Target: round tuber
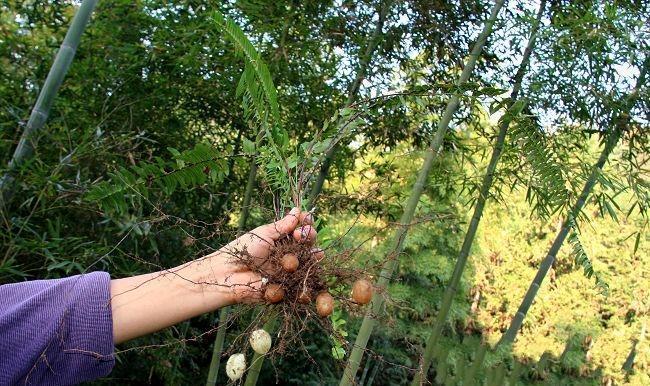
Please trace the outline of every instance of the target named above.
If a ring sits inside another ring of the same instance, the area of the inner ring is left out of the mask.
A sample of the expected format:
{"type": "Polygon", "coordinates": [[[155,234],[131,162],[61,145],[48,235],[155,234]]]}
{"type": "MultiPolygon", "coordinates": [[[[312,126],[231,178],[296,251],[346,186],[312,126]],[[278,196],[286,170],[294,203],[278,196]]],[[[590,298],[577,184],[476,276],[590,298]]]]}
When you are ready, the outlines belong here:
{"type": "Polygon", "coordinates": [[[243,375],[246,368],[246,362],[245,355],[241,353],[237,353],[230,356],[227,362],[226,367],[226,373],[229,378],[233,381],[240,379],[243,375]]]}
{"type": "Polygon", "coordinates": [[[284,255],[283,255],[281,259],[280,258],[280,263],[284,271],[291,273],[296,271],[299,265],[299,261],[296,255],[292,253],[288,253],[284,255]]]}
{"type": "Polygon", "coordinates": [[[352,297],[354,301],[358,304],[364,305],[370,302],[373,292],[372,284],[367,280],[363,279],[359,279],[353,284],[352,291],[352,297]]]}
{"type": "Polygon", "coordinates": [[[252,332],[250,337],[249,342],[253,350],[257,353],[261,355],[265,355],[270,349],[272,341],[269,333],[263,329],[259,329],[252,332]]]}
{"type": "Polygon", "coordinates": [[[264,296],[266,300],[270,303],[277,303],[283,300],[285,294],[285,290],[278,284],[273,283],[267,285],[264,296]]]}
{"type": "Polygon", "coordinates": [[[322,317],[326,317],[332,314],[334,305],[334,299],[329,293],[324,291],[318,294],[316,298],[316,308],[318,315],[322,317]]]}

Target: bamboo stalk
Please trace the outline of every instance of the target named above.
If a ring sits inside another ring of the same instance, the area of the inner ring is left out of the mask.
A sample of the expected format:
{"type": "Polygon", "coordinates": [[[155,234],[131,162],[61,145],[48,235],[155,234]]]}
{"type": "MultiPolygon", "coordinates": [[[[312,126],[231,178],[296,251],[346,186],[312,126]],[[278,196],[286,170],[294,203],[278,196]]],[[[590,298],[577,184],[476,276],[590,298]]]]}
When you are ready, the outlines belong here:
{"type": "Polygon", "coordinates": [[[506,368],[504,363],[500,363],[497,367],[495,371],[495,377],[493,385],[496,386],[501,386],[505,384],[506,368]]]}
{"type": "Polygon", "coordinates": [[[436,350],[435,357],[437,362],[436,373],[436,380],[435,378],[437,384],[444,384],[448,374],[448,358],[451,348],[452,347],[446,346],[441,346],[436,350]]]}
{"type": "MultiPolygon", "coordinates": [[[[500,122],[498,135],[480,190],[479,196],[454,269],[452,276],[443,296],[443,301],[435,321],[433,330],[426,343],[424,354],[420,362],[420,369],[415,375],[411,385],[415,386],[420,385],[426,377],[431,363],[433,352],[438,342],[450,310],[453,299],[457,291],[483,212],[492,184],[498,161],[503,150],[506,135],[510,122],[507,116],[500,122]]],[[[531,27],[530,36],[518,69],[513,79],[513,85],[507,110],[511,109],[517,100],[520,91],[523,78],[526,72],[535,43],[542,15],[546,5],[546,0],[541,0],[534,24],[531,27]]]]}
{"type": "Polygon", "coordinates": [[[223,349],[225,339],[226,327],[226,323],[229,315],[230,307],[225,307],[220,310],[219,317],[219,324],[216,335],[213,350],[209,371],[206,383],[206,386],[214,386],[216,383],[220,366],[220,361],[223,349]]]}
{"type": "Polygon", "coordinates": [[[362,375],[359,381],[359,385],[363,385],[365,384],[365,380],[372,363],[370,360],[367,360],[364,367],[362,374],[362,375]]]}
{"type": "Polygon", "coordinates": [[[460,355],[458,355],[456,360],[455,367],[455,377],[458,381],[462,381],[465,372],[468,367],[467,359],[466,359],[464,354],[460,355]]]}
{"type": "Polygon", "coordinates": [[[595,185],[603,167],[618,141],[624,128],[628,124],[629,113],[638,99],[638,93],[645,80],[650,58],[646,58],[635,86],[631,93],[627,97],[625,103],[613,121],[613,126],[597,162],[593,165],[590,173],[577,200],[570,210],[569,215],[564,219],[562,226],[546,256],[539,266],[538,270],[525,295],[508,329],[504,334],[498,344],[510,344],[514,341],[526,315],[545,277],[555,260],[557,255],[571,228],[571,219],[577,218],[595,185]]]}
{"type": "Polygon", "coordinates": [[[626,374],[626,378],[632,374],[635,360],[637,351],[637,344],[642,343],[645,337],[646,323],[642,323],[640,334],[638,338],[637,337],[633,338],[632,345],[627,357],[621,368],[626,374]]]}
{"type": "MultiPolygon", "coordinates": [[[[440,151],[444,137],[453,116],[459,106],[459,99],[458,95],[453,95],[449,100],[436,132],[426,152],[424,162],[413,187],[404,211],[400,219],[400,225],[395,233],[391,253],[383,267],[376,284],[378,288],[385,288],[397,266],[399,256],[403,249],[404,241],[430,171],[436,158],[440,151]]],[[[339,385],[344,386],[353,384],[364,351],[375,324],[374,316],[379,314],[383,305],[383,299],[376,290],[361,326],[339,385]]],[[[497,0],[494,5],[481,33],[469,57],[457,82],[458,87],[467,82],[474,68],[505,0],[497,0]]]]}
{"type": "Polygon", "coordinates": [[[381,366],[381,362],[380,361],[376,361],[376,362],[375,366],[374,366],[370,376],[366,385],[368,386],[372,386],[374,384],[374,380],[381,366]]]}
{"type": "Polygon", "coordinates": [[[8,165],[8,171],[0,180],[0,208],[4,207],[6,202],[10,200],[13,194],[12,188],[14,180],[12,174],[27,160],[32,157],[36,143],[35,134],[42,129],[49,116],[54,100],[74,57],[84,30],[98,1],[96,0],[83,0],[74,16],[64,39],[57,53],[22,134],[20,140],[8,165]]]}
{"type": "MultiPolygon", "coordinates": [[[[344,107],[350,106],[357,98],[361,83],[365,78],[375,50],[381,38],[384,23],[387,15],[390,9],[391,1],[382,1],[379,5],[379,13],[377,22],[373,33],[369,39],[368,44],[364,53],[360,59],[360,64],[354,80],[349,86],[347,98],[344,107]]],[[[327,150],[319,171],[318,175],[308,198],[308,207],[312,208],[321,192],[331,164],[338,148],[338,143],[327,150]]]]}
{"type": "MultiPolygon", "coordinates": [[[[214,386],[217,380],[227,327],[226,324],[230,311],[230,307],[225,307],[220,310],[219,317],[219,323],[215,340],[206,386],[214,386]]],[[[251,163],[246,187],[242,204],[242,212],[238,221],[238,231],[243,231],[246,227],[246,221],[249,215],[251,203],[252,193],[255,186],[256,175],[258,166],[254,155],[251,163]]]]}

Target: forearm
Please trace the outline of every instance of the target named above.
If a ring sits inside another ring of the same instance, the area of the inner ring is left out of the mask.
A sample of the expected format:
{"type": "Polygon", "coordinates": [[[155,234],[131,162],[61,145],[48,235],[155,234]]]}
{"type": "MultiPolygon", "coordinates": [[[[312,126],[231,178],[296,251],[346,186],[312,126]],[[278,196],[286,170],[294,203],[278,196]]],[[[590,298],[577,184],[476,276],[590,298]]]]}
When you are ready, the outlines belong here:
{"type": "Polygon", "coordinates": [[[256,301],[261,298],[261,276],[238,262],[236,256],[246,256],[256,260],[258,264],[263,265],[276,241],[291,234],[296,242],[304,242],[312,244],[316,238],[316,232],[311,225],[313,221],[309,212],[302,212],[295,208],[282,219],[270,224],[261,226],[241,236],[216,252],[207,256],[168,270],[111,281],[110,289],[113,324],[113,339],[115,344],[157,331],[193,317],[234,303],[256,301]],[[303,227],[297,228],[300,223],[303,227]]]}
{"type": "MultiPolygon", "coordinates": [[[[226,261],[227,257],[218,252],[214,254],[168,270],[120,279],[112,280],[110,287],[113,322],[113,339],[116,344],[157,331],[193,317],[237,302],[242,285],[240,274],[226,261]]],[[[243,284],[249,284],[249,279],[243,284]]],[[[257,285],[253,282],[251,286],[257,285]]]]}

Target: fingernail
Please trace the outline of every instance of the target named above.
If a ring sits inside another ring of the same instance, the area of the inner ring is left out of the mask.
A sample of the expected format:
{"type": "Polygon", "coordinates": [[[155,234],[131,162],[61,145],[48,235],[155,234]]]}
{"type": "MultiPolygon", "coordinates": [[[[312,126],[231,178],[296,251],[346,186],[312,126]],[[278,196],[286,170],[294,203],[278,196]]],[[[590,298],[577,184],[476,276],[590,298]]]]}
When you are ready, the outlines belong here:
{"type": "Polygon", "coordinates": [[[291,215],[295,215],[299,214],[300,210],[299,208],[295,207],[288,213],[291,215]]]}

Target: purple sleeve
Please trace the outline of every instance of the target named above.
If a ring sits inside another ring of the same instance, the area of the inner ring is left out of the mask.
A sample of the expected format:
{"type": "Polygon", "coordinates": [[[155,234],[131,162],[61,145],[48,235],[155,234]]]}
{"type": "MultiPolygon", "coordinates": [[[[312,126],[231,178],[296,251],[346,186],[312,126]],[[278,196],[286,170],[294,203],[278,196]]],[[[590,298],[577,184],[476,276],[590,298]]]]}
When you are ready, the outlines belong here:
{"type": "Polygon", "coordinates": [[[71,385],[108,375],[114,364],[114,350],[109,286],[110,278],[107,272],[94,272],[67,278],[51,280],[39,280],[0,286],[0,385],[71,385]]]}

